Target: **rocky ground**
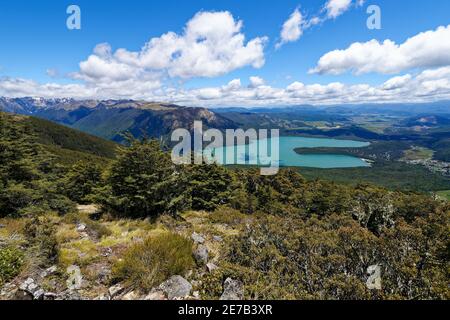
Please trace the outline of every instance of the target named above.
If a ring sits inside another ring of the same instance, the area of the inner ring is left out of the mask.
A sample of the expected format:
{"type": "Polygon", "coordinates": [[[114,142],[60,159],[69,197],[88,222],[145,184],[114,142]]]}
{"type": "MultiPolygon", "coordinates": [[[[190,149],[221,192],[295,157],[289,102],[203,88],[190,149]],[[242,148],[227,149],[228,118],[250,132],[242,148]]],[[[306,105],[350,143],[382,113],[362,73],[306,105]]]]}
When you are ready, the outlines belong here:
{"type": "MultiPolygon", "coordinates": [[[[33,254],[38,256],[39,252],[28,252],[26,265],[17,277],[0,288],[0,300],[18,299],[53,300],[71,300],[75,299],[102,300],[155,300],[178,299],[203,299],[201,288],[203,276],[220,268],[220,254],[227,239],[239,232],[238,228],[242,221],[235,224],[229,214],[223,215],[215,214],[213,219],[211,214],[203,212],[188,212],[182,215],[181,219],[174,219],[170,217],[162,217],[154,222],[147,220],[106,219],[93,222],[87,217],[95,212],[96,208],[92,206],[79,206],[79,215],[73,215],[69,218],[53,216],[56,226],[56,236],[59,250],[58,259],[53,266],[43,268],[33,262],[33,254]],[[112,267],[128,247],[145,239],[166,231],[174,232],[192,240],[193,255],[197,265],[185,274],[174,275],[148,292],[125,283],[113,283],[111,277],[112,267]]],[[[19,243],[24,241],[22,231],[25,222],[20,219],[0,219],[0,244],[13,241],[19,243]]],[[[239,281],[228,278],[221,284],[223,292],[221,299],[241,299],[243,295],[243,284],[239,281]]],[[[238,215],[235,219],[245,219],[238,215]]]]}

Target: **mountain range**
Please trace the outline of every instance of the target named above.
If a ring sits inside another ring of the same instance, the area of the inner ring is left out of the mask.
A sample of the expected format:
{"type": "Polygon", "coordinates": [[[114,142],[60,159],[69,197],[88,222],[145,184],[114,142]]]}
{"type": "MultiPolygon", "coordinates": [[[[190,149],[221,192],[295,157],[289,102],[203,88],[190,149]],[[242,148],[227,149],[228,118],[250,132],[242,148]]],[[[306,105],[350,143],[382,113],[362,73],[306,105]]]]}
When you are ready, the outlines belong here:
{"type": "Polygon", "coordinates": [[[205,108],[185,107],[172,104],[129,100],[89,100],[28,98],[10,98],[0,97],[0,110],[21,115],[30,115],[52,121],[99,137],[118,142],[122,141],[124,132],[130,132],[136,137],[144,135],[157,138],[165,137],[178,127],[192,130],[194,121],[202,121],[205,128],[213,127],[218,129],[237,128],[236,123],[219,114],[205,108]]]}

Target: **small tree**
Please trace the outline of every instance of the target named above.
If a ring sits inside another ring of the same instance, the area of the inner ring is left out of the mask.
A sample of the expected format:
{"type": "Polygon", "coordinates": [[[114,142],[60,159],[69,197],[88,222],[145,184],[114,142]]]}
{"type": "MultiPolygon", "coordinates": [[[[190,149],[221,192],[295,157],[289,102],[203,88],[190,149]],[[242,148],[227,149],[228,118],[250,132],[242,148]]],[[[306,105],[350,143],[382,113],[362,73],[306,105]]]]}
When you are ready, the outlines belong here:
{"type": "Polygon", "coordinates": [[[142,141],[134,139],[130,139],[130,146],[121,148],[117,159],[112,165],[106,179],[106,185],[97,199],[106,209],[115,214],[130,217],[141,217],[156,216],[165,213],[172,213],[176,211],[181,200],[179,190],[180,185],[178,181],[180,177],[168,154],[162,151],[159,142],[155,140],[143,139],[142,141]]]}

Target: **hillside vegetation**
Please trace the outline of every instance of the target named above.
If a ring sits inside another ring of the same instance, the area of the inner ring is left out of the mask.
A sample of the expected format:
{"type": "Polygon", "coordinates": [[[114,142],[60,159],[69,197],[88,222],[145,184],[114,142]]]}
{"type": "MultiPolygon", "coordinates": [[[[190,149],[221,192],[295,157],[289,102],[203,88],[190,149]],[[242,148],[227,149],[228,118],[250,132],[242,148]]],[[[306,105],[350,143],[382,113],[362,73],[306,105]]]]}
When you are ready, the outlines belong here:
{"type": "MultiPolygon", "coordinates": [[[[275,176],[260,176],[256,169],[229,169],[215,165],[174,166],[157,141],[129,139],[128,145],[119,147],[115,157],[102,166],[82,160],[71,166],[54,160],[56,156],[43,147],[42,140],[23,118],[0,113],[0,299],[237,299],[449,299],[448,275],[450,202],[420,194],[391,191],[368,184],[348,186],[320,180],[308,181],[296,171],[285,169],[275,176]],[[373,279],[373,269],[380,269],[380,277],[373,279]]],[[[88,153],[90,139],[80,134],[76,152],[88,153]]]]}
{"type": "Polygon", "coordinates": [[[109,141],[45,120],[33,117],[17,115],[11,115],[0,112],[3,123],[15,124],[28,135],[33,136],[33,142],[40,145],[44,149],[54,156],[56,161],[67,165],[74,164],[80,160],[102,164],[105,164],[115,157],[118,145],[116,143],[109,141]]]}

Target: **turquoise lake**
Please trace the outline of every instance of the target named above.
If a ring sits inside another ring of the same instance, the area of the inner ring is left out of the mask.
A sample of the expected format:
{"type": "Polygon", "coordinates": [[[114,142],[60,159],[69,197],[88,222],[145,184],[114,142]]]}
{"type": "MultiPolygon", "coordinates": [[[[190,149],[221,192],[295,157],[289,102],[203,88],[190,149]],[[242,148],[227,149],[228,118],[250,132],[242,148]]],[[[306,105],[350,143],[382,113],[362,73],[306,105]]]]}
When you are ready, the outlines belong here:
{"type": "MultiPolygon", "coordinates": [[[[368,167],[371,165],[360,158],[346,155],[326,154],[313,154],[301,155],[296,153],[293,149],[300,148],[310,148],[323,147],[344,148],[348,147],[359,148],[368,146],[371,143],[349,140],[344,140],[320,138],[294,137],[283,136],[279,138],[279,166],[284,167],[293,167],[330,168],[341,168],[368,167]]],[[[215,157],[217,162],[221,164],[231,165],[235,164],[250,165],[255,165],[257,160],[257,165],[263,165],[270,161],[271,139],[263,139],[265,140],[252,141],[249,145],[229,146],[205,150],[206,157],[210,158],[215,157]],[[264,156],[265,152],[259,155],[257,149],[268,150],[269,156],[264,156]],[[227,155],[232,155],[234,150],[235,156],[234,160],[227,159],[227,155]]]]}

